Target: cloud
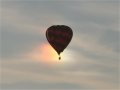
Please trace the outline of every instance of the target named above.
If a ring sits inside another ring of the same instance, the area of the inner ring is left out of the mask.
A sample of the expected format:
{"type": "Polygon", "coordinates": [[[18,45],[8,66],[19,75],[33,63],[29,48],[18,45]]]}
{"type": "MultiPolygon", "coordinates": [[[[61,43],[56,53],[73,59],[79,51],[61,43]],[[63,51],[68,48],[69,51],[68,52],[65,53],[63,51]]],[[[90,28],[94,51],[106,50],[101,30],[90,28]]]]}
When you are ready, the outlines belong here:
{"type": "Polygon", "coordinates": [[[119,34],[120,32],[118,31],[114,31],[110,30],[105,32],[104,33],[102,37],[101,37],[99,42],[103,44],[104,45],[105,45],[110,48],[113,49],[114,52],[119,52],[120,51],[119,48],[119,43],[120,45],[119,40],[119,34]]]}
{"type": "Polygon", "coordinates": [[[13,58],[17,57],[15,58],[20,57],[18,56],[24,52],[28,52],[31,48],[32,47],[36,46],[39,42],[39,41],[44,42],[44,40],[45,40],[43,36],[39,37],[41,36],[38,34],[32,34],[19,32],[5,31],[4,28],[1,32],[2,36],[1,35],[2,42],[1,40],[2,44],[1,42],[2,48],[2,58],[8,58],[12,57],[10,58],[15,57],[13,58]]]}
{"type": "MultiPolygon", "coordinates": [[[[69,90],[73,89],[77,88],[76,89],[80,87],[80,86],[75,85],[70,83],[62,83],[64,82],[60,83],[53,83],[55,84],[47,83],[39,83],[41,84],[30,82],[26,82],[22,83],[18,83],[10,85],[9,84],[5,86],[9,87],[7,88],[10,89],[8,88],[16,89],[20,88],[19,89],[28,89],[29,86],[29,89],[40,89],[37,87],[41,87],[41,89],[39,90],[47,90],[45,89],[51,90],[49,88],[53,89],[52,88],[54,89],[52,90],[58,89],[56,90],[61,89],[65,89],[63,90],[67,89],[71,89],[69,90]],[[14,85],[15,85],[15,86],[14,87],[14,85]],[[21,86],[20,87],[20,85],[21,85],[21,86]],[[24,88],[23,87],[24,85],[24,88]],[[47,87],[46,88],[46,86],[47,86],[47,87]]],[[[3,88],[5,87],[4,85],[3,88]]]]}
{"type": "MultiPolygon", "coordinates": [[[[15,88],[15,87],[19,88],[25,85],[27,89],[29,84],[32,87],[30,88],[34,88],[39,82],[40,86],[36,87],[37,88],[41,88],[41,86],[43,83],[46,84],[46,88],[50,88],[48,87],[51,86],[54,88],[56,87],[56,88],[63,87],[65,90],[65,87],[70,88],[72,88],[68,85],[69,86],[60,85],[56,86],[55,82],[56,83],[60,83],[65,82],[66,84],[73,83],[75,86],[71,87],[74,88],[78,88],[77,86],[83,86],[79,88],[107,88],[108,88],[109,85],[109,88],[115,88],[117,84],[116,84],[117,82],[112,83],[114,79],[112,80],[113,76],[104,75],[104,73],[97,72],[91,71],[86,71],[82,69],[81,70],[76,72],[77,71],[72,71],[65,70],[65,66],[64,68],[61,67],[59,68],[55,66],[54,68],[45,66],[39,63],[29,60],[25,60],[27,59],[20,61],[19,59],[18,61],[14,60],[7,61],[2,62],[4,68],[2,70],[2,80],[3,88],[7,88],[7,87],[3,87],[7,85],[8,85],[8,89],[9,88],[15,88]],[[25,82],[27,83],[22,84],[20,83],[25,82]],[[20,78],[21,76],[22,78],[22,79],[20,78]],[[12,86],[12,87],[9,86],[13,85],[12,86]],[[111,79],[112,81],[110,82],[111,79]],[[22,68],[21,66],[22,64],[22,68]],[[31,82],[33,83],[30,83],[31,82]]],[[[103,69],[105,69],[104,67],[103,69]]],[[[43,88],[45,88],[44,86],[43,88]]]]}
{"type": "Polygon", "coordinates": [[[71,2],[63,1],[33,1],[30,2],[26,1],[19,1],[21,2],[13,1],[2,1],[2,32],[1,30],[2,36],[2,58],[1,62],[2,74],[1,73],[2,80],[0,83],[2,86],[2,88],[17,88],[15,89],[21,88],[25,86],[25,88],[35,88],[39,89],[46,88],[51,88],[58,89],[56,88],[67,89],[73,88],[82,89],[118,89],[118,77],[119,79],[118,72],[119,67],[118,62],[119,61],[118,54],[119,53],[118,46],[119,46],[118,39],[119,30],[118,29],[118,6],[119,6],[117,1],[107,2],[89,2],[69,1],[71,2]],[[59,61],[57,55],[54,56],[55,52],[48,44],[45,36],[45,32],[48,27],[55,24],[64,24],[70,26],[73,30],[74,34],[71,42],[61,55],[63,60],[59,61]],[[43,61],[46,60],[52,60],[56,60],[53,64],[49,64],[43,61]]]}

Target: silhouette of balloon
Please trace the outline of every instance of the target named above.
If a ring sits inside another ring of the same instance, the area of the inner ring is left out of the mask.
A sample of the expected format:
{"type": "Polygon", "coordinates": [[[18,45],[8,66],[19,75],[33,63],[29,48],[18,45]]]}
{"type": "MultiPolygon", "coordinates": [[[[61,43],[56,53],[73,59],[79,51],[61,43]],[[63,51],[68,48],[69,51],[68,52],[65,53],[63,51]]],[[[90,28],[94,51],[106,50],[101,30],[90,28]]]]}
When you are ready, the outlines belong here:
{"type": "MultiPolygon", "coordinates": [[[[54,25],[50,27],[49,27],[46,32],[46,37],[51,46],[53,47],[58,54],[59,56],[61,52],[63,52],[66,47],[67,47],[71,40],[73,35],[72,29],[69,27],[65,25],[54,25]]],[[[62,57],[59,57],[59,61],[61,58],[62,57]]]]}

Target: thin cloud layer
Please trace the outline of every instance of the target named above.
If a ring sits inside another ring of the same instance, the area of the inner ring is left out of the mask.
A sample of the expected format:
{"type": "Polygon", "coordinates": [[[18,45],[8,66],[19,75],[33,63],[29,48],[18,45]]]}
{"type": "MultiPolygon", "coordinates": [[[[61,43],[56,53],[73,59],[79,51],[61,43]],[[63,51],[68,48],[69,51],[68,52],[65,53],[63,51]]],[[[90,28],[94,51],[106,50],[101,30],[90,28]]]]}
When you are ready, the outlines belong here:
{"type": "Polygon", "coordinates": [[[104,2],[104,1],[99,2],[69,1],[11,1],[2,1],[2,19],[1,17],[2,23],[2,32],[1,30],[2,38],[2,52],[1,69],[2,67],[0,86],[1,84],[2,89],[45,89],[118,89],[119,81],[118,83],[119,78],[118,74],[119,62],[118,54],[119,54],[119,40],[118,17],[118,8],[119,6],[117,1],[113,1],[109,2],[109,1],[104,2]],[[58,56],[56,52],[52,48],[47,41],[45,35],[46,30],[49,26],[58,24],[67,25],[71,27],[73,31],[73,38],[71,42],[61,55],[62,59],[61,61],[58,60],[58,56]]]}

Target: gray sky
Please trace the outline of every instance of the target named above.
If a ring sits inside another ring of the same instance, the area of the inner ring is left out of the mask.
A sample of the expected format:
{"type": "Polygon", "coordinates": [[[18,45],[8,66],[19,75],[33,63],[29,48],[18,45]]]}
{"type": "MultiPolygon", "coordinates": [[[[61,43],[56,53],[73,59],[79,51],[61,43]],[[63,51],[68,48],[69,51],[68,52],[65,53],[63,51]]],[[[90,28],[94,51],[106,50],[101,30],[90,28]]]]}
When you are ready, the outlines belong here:
{"type": "Polygon", "coordinates": [[[118,89],[119,79],[118,75],[119,61],[119,40],[118,42],[120,32],[118,26],[119,28],[119,14],[118,16],[119,2],[116,0],[110,0],[112,1],[105,0],[101,1],[97,0],[91,1],[88,0],[84,1],[80,0],[73,1],[61,0],[63,1],[33,0],[30,1],[26,0],[22,1],[18,0],[5,0],[1,2],[1,44],[2,48],[1,57],[1,79],[0,84],[2,89],[45,89],[64,89],[62,90],[71,89],[118,89]],[[61,55],[62,59],[61,61],[58,60],[58,56],[56,52],[52,48],[47,41],[45,34],[46,29],[52,25],[67,25],[72,28],[73,32],[73,37],[71,42],[61,55]]]}

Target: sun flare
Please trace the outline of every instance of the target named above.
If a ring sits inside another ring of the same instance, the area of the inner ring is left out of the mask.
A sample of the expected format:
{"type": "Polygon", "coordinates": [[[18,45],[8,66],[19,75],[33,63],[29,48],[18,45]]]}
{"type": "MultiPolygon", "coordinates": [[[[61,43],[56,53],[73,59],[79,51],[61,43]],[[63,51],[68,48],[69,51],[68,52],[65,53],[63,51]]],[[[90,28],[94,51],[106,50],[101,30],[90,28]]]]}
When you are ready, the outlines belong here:
{"type": "Polygon", "coordinates": [[[60,64],[63,63],[61,64],[65,63],[64,64],[67,62],[71,62],[72,59],[71,56],[70,52],[66,50],[66,52],[62,52],[60,56],[61,56],[61,60],[59,60],[59,56],[56,51],[52,48],[52,46],[47,43],[45,43],[38,45],[36,48],[35,47],[31,53],[30,55],[29,53],[30,58],[32,58],[32,60],[33,60],[44,63],[49,64],[58,64],[56,63],[60,64]]]}

